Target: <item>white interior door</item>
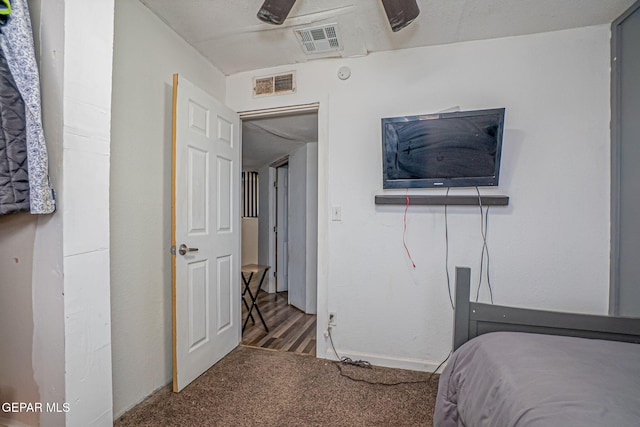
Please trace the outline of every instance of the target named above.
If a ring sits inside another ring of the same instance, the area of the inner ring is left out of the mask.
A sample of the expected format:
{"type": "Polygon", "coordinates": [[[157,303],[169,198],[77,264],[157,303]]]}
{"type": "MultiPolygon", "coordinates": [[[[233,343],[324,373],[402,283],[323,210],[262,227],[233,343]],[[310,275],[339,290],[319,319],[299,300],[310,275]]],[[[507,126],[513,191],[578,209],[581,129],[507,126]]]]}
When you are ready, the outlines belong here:
{"type": "Polygon", "coordinates": [[[289,257],[288,250],[288,184],[289,170],[287,165],[276,168],[277,178],[277,236],[276,240],[277,248],[277,261],[276,265],[277,291],[287,291],[289,287],[288,284],[288,261],[289,257]]]}
{"type": "Polygon", "coordinates": [[[174,74],[173,185],[172,216],[172,244],[177,250],[173,257],[173,390],[178,392],[237,346],[241,338],[240,285],[239,273],[240,246],[239,201],[240,169],[239,122],[237,114],[185,79],[174,74]]]}

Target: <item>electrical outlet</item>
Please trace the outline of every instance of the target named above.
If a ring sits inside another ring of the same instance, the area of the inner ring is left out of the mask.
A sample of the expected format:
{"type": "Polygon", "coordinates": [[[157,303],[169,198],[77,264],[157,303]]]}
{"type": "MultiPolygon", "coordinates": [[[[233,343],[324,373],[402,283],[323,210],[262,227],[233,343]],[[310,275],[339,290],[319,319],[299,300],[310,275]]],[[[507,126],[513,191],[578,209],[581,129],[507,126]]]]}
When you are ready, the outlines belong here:
{"type": "Polygon", "coordinates": [[[337,324],[336,312],[330,312],[329,315],[329,326],[335,327],[337,324]]]}

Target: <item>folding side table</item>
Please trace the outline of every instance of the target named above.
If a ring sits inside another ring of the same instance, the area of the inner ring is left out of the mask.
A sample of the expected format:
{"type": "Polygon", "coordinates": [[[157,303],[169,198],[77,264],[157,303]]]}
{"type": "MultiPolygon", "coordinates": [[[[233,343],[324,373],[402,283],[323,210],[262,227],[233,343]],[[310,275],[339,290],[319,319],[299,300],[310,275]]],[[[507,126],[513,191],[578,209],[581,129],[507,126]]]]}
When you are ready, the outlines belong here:
{"type": "Polygon", "coordinates": [[[242,294],[242,299],[244,304],[248,311],[248,313],[243,325],[242,330],[243,332],[250,317],[255,324],[255,321],[252,312],[254,308],[260,319],[266,331],[269,332],[269,330],[257,304],[257,298],[267,272],[271,267],[267,265],[248,264],[241,267],[241,273],[244,286],[242,294]],[[254,276],[259,274],[262,273],[258,286],[254,294],[250,288],[250,284],[254,276]],[[247,293],[250,301],[250,306],[245,297],[247,293]]]}

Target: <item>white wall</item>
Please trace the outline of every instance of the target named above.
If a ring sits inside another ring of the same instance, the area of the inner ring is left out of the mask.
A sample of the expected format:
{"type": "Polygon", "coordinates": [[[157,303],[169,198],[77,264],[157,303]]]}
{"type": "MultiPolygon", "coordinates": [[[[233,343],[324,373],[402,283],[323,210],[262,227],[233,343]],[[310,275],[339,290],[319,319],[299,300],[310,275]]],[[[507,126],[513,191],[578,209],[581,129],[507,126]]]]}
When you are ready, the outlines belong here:
{"type": "Polygon", "coordinates": [[[312,142],[304,145],[291,154],[289,160],[289,259],[288,263],[289,299],[290,303],[309,314],[315,314],[317,310],[316,304],[317,286],[317,199],[317,143],[312,142]]]}
{"type": "MultiPolygon", "coordinates": [[[[319,254],[318,325],[326,324],[328,310],[337,312],[338,324],[333,336],[339,353],[363,356],[378,364],[433,369],[451,349],[452,318],[444,270],[444,222],[442,206],[409,209],[407,242],[418,267],[413,271],[402,246],[402,207],[376,207],[373,200],[376,194],[404,194],[382,189],[380,123],[382,117],[436,112],[459,105],[463,110],[506,107],[506,125],[500,187],[481,191],[511,196],[510,207],[492,209],[489,224],[492,282],[495,302],[512,305],[605,314],[608,306],[609,234],[609,29],[606,25],[558,32],[374,54],[361,58],[315,61],[295,66],[297,77],[297,94],[251,99],[251,77],[289,70],[290,66],[233,75],[227,78],[227,104],[239,111],[319,101],[319,254]],[[351,78],[343,82],[336,77],[336,70],[345,64],[353,70],[351,78]],[[328,220],[331,206],[342,206],[342,222],[328,220]]],[[[477,208],[449,208],[450,260],[451,274],[455,265],[470,265],[477,281],[482,243],[477,208]]],[[[318,336],[318,356],[330,357],[321,327],[318,336]]],[[[438,194],[443,190],[414,190],[412,194],[438,194]]],[[[454,195],[471,191],[456,189],[454,195]]]]}
{"type": "MultiPolygon", "coordinates": [[[[63,124],[64,30],[65,13],[64,0],[35,0],[29,2],[40,75],[43,123],[49,159],[49,175],[56,193],[58,211],[51,215],[39,216],[33,245],[32,292],[33,322],[33,346],[32,361],[35,379],[39,389],[41,401],[61,404],[65,403],[65,350],[63,248],[62,249],[64,195],[62,166],[63,162],[63,124]]],[[[44,427],[65,425],[65,412],[45,412],[40,415],[40,425],[44,427]]]]}
{"type": "Polygon", "coordinates": [[[111,275],[114,413],[116,418],[158,388],[171,381],[172,370],[171,341],[171,269],[170,258],[171,142],[172,74],[178,73],[222,101],[225,96],[224,76],[137,0],[117,0],[116,6],[113,78],[111,189],[111,275]]]}
{"type": "Polygon", "coordinates": [[[306,260],[306,271],[305,286],[306,284],[305,312],[312,314],[317,313],[317,283],[318,227],[318,146],[316,142],[306,143],[307,154],[306,163],[306,183],[307,187],[306,191],[307,195],[305,210],[306,210],[306,228],[305,232],[306,248],[305,252],[306,260]]]}
{"type": "Polygon", "coordinates": [[[241,263],[242,265],[251,264],[258,264],[258,247],[259,243],[258,238],[258,229],[259,219],[251,217],[242,218],[241,224],[242,226],[242,244],[241,263]]]}
{"type": "MultiPolygon", "coordinates": [[[[33,320],[32,353],[25,349],[22,356],[32,362],[33,376],[39,390],[39,402],[58,406],[59,412],[43,410],[38,421],[41,426],[104,426],[112,424],[111,399],[111,355],[109,285],[109,235],[108,202],[112,40],[113,36],[113,2],[105,1],[95,4],[76,0],[29,1],[32,12],[37,58],[40,66],[43,122],[49,157],[49,173],[58,198],[56,214],[30,218],[16,229],[25,239],[19,250],[28,261],[32,244],[31,293],[33,320]],[[25,235],[34,223],[36,228],[32,239],[25,235]]],[[[15,336],[5,345],[20,344],[15,336]]]]}
{"type": "Polygon", "coordinates": [[[275,169],[271,168],[267,165],[259,169],[259,196],[258,239],[258,264],[272,266],[272,268],[265,278],[262,288],[270,293],[275,292],[275,279],[272,280],[275,267],[275,253],[270,249],[275,247],[275,239],[272,231],[275,224],[275,200],[273,188],[273,183],[275,179],[275,169]]]}
{"type": "MultiPolygon", "coordinates": [[[[31,289],[32,311],[25,307],[22,315],[33,313],[33,334],[29,336],[29,322],[15,316],[11,321],[24,321],[4,345],[15,346],[26,363],[31,362],[40,402],[57,406],[59,411],[43,411],[35,422],[42,426],[112,426],[110,309],[109,292],[109,160],[113,26],[113,1],[85,2],[77,0],[31,0],[29,4],[32,14],[37,57],[39,61],[44,129],[48,147],[50,176],[57,195],[57,213],[25,219],[23,224],[13,223],[10,228],[22,241],[10,251],[27,264],[32,255],[31,289]],[[33,341],[31,355],[24,345],[24,339],[33,341]]],[[[28,285],[26,276],[12,273],[18,284],[28,285]]],[[[22,290],[23,294],[13,301],[23,303],[28,290],[22,290]]],[[[21,391],[14,398],[29,401],[28,396],[21,391]]],[[[22,381],[30,382],[26,373],[22,381]]]]}
{"type": "Polygon", "coordinates": [[[307,187],[307,146],[305,145],[292,152],[289,157],[288,204],[288,293],[289,303],[303,311],[306,311],[306,272],[307,268],[306,259],[307,187]]]}
{"type": "MultiPolygon", "coordinates": [[[[32,363],[33,312],[32,305],[32,282],[33,248],[38,218],[27,213],[0,216],[0,289],[0,350],[0,403],[9,402],[40,402],[39,391],[34,379],[32,363]]],[[[0,424],[7,423],[9,419],[36,426],[39,421],[39,412],[23,413],[0,412],[0,424]]]]}
{"type": "Polygon", "coordinates": [[[65,397],[70,409],[66,416],[66,426],[105,426],[113,423],[112,405],[109,246],[109,187],[112,57],[113,49],[114,1],[87,2],[83,0],[65,0],[64,40],[63,151],[63,203],[58,208],[63,211],[63,251],[65,331],[65,397]]]}

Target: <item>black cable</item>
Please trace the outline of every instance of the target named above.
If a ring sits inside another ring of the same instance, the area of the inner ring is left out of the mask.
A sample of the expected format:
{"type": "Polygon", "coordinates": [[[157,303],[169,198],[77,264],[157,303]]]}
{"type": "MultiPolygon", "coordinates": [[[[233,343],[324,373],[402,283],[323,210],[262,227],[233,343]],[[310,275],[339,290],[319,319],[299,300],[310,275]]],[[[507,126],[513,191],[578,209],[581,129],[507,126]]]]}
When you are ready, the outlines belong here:
{"type": "Polygon", "coordinates": [[[352,365],[364,368],[372,369],[372,365],[368,361],[364,361],[360,360],[354,361],[347,357],[340,357],[337,352],[334,345],[332,338],[331,331],[331,327],[327,328],[329,336],[331,345],[335,355],[340,363],[352,365]]]}
{"type": "Polygon", "coordinates": [[[487,260],[486,263],[486,271],[487,283],[489,291],[491,304],[494,304],[493,298],[492,287],[490,279],[490,255],[488,246],[487,242],[488,228],[489,206],[487,206],[485,217],[485,233],[484,242],[486,249],[487,260]]]}
{"type": "Polygon", "coordinates": [[[327,329],[332,349],[338,360],[334,362],[341,376],[356,382],[363,382],[371,385],[394,386],[408,384],[430,383],[434,375],[448,359],[450,357],[451,353],[447,357],[430,375],[426,380],[412,381],[401,381],[390,383],[378,382],[352,377],[344,373],[341,365],[350,365],[367,369],[374,369],[370,362],[361,360],[354,361],[348,357],[340,357],[337,352],[334,345],[331,333],[331,326],[327,329]]]}
{"type": "MultiPolygon", "coordinates": [[[[455,309],[452,294],[450,277],[448,265],[449,257],[449,247],[448,226],[447,203],[445,199],[444,211],[445,217],[445,263],[446,275],[448,291],[451,307],[454,311],[455,309]]],[[[445,197],[448,197],[450,188],[448,186],[445,197]]]]}
{"type": "Polygon", "coordinates": [[[452,354],[452,351],[450,351],[446,358],[442,361],[430,375],[428,379],[429,382],[431,379],[444,364],[449,359],[452,354]]]}
{"type": "Polygon", "coordinates": [[[475,301],[478,302],[479,298],[479,294],[481,286],[482,280],[484,260],[484,255],[486,247],[486,242],[484,230],[484,217],[482,201],[478,186],[475,186],[476,190],[478,194],[478,200],[480,211],[480,221],[481,229],[480,227],[481,234],[483,238],[483,243],[481,255],[479,274],[479,278],[476,293],[476,297],[475,301]]]}
{"type": "MultiPolygon", "coordinates": [[[[405,384],[412,384],[427,383],[431,382],[432,378],[451,356],[452,350],[446,357],[429,376],[427,380],[413,381],[402,381],[391,383],[374,382],[364,379],[355,378],[348,375],[343,372],[341,365],[349,365],[367,369],[374,369],[370,362],[361,360],[355,361],[348,357],[342,357],[338,354],[332,339],[331,326],[329,326],[327,330],[332,349],[335,355],[338,360],[334,362],[341,376],[356,382],[362,382],[373,385],[393,386],[405,384]]],[[[445,265],[448,293],[451,306],[455,311],[451,289],[451,283],[448,265],[449,257],[448,217],[447,206],[446,201],[444,206],[445,222],[445,265]]],[[[483,217],[482,203],[480,198],[481,222],[481,232],[484,240],[481,265],[484,259],[484,253],[486,247],[486,234],[482,227],[484,215],[483,217]]],[[[448,197],[450,189],[448,186],[445,196],[448,197]]],[[[479,189],[476,187],[479,196],[479,189]]],[[[487,217],[488,215],[488,206],[487,208],[487,217]]]]}
{"type": "Polygon", "coordinates": [[[493,297],[489,271],[489,250],[487,242],[488,220],[489,210],[490,206],[487,206],[486,211],[486,215],[484,214],[482,201],[480,192],[478,187],[476,186],[478,197],[480,212],[481,233],[483,240],[483,244],[480,263],[480,271],[478,284],[476,294],[476,303],[478,300],[481,286],[485,251],[487,255],[487,268],[486,272],[487,278],[487,285],[489,290],[491,303],[493,304],[493,297]]]}

